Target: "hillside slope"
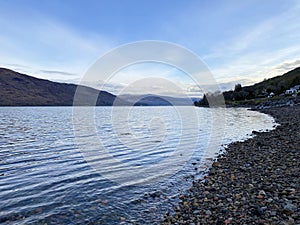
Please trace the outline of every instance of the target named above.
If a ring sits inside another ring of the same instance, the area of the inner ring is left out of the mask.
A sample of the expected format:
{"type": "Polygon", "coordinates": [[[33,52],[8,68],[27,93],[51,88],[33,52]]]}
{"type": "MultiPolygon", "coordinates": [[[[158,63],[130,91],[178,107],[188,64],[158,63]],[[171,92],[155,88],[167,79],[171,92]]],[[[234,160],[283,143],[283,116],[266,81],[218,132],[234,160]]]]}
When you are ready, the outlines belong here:
{"type": "MultiPolygon", "coordinates": [[[[227,105],[247,105],[258,104],[263,101],[269,100],[267,97],[271,92],[274,99],[284,98],[288,99],[287,98],[284,93],[287,90],[297,85],[300,85],[300,66],[280,76],[277,76],[263,81],[250,86],[243,87],[239,84],[236,83],[235,90],[226,91],[222,93],[223,96],[227,105]]],[[[196,106],[209,106],[207,98],[208,96],[211,100],[215,97],[218,97],[219,93],[205,93],[203,97],[200,101],[195,101],[194,104],[196,106]]]]}
{"type": "Polygon", "coordinates": [[[253,99],[262,97],[266,97],[269,93],[273,92],[276,96],[283,93],[288,89],[296,85],[300,84],[300,67],[298,67],[280,76],[277,76],[263,81],[250,86],[246,86],[241,88],[241,89],[233,91],[228,91],[223,93],[225,100],[238,100],[253,99]]]}
{"type": "MultiPolygon", "coordinates": [[[[54,82],[48,80],[40,79],[16,72],[8,69],[0,68],[0,105],[3,106],[69,106],[73,105],[73,101],[74,95],[76,91],[77,85],[73,84],[70,84],[54,82]]],[[[100,91],[89,87],[80,86],[82,93],[80,97],[80,101],[76,104],[81,105],[96,105],[91,97],[99,94],[96,104],[98,106],[107,106],[112,105],[116,97],[116,96],[104,91],[98,92],[100,91]]]]}

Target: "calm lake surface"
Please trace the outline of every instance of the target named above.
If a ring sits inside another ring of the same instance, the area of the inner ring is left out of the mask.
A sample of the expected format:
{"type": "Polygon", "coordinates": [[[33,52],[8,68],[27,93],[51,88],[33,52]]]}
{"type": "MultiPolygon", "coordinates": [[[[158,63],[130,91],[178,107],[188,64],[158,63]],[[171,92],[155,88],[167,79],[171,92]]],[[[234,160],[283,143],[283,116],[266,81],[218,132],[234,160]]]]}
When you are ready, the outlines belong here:
{"type": "MultiPolygon", "coordinates": [[[[211,158],[215,157],[221,146],[231,142],[248,138],[253,130],[261,130],[272,129],[274,122],[272,118],[260,113],[243,109],[217,109],[186,107],[178,107],[178,111],[171,107],[100,107],[94,108],[93,122],[96,134],[90,134],[89,122],[82,117],[74,116],[73,107],[0,107],[0,224],[7,224],[130,224],[156,224],[166,212],[176,205],[178,195],[189,187],[194,179],[201,177],[204,171],[211,163],[211,158]],[[85,148],[97,150],[100,143],[104,151],[92,158],[86,155],[85,148]],[[179,151],[183,151],[167,165],[171,172],[161,169],[163,162],[179,151]],[[148,174],[143,173],[150,167],[157,168],[148,174]],[[103,153],[116,161],[107,163],[108,158],[103,153]],[[88,140],[98,140],[95,143],[88,140]],[[119,168],[116,163],[123,165],[119,168]],[[182,161],[176,161],[181,157],[182,161]]],[[[81,108],[83,112],[92,108],[81,108]]],[[[90,117],[88,111],[85,116],[90,117]]]]}

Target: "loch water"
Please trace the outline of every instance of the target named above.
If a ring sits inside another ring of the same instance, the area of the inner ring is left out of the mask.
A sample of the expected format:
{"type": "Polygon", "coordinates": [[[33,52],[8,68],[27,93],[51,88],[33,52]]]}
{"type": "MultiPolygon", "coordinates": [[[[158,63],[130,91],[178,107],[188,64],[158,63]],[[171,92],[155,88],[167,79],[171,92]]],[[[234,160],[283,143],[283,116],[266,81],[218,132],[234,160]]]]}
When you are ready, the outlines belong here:
{"type": "Polygon", "coordinates": [[[171,211],[178,202],[178,195],[190,187],[194,179],[199,179],[222,148],[233,141],[240,141],[250,138],[253,130],[262,131],[274,128],[274,121],[272,117],[255,111],[239,108],[218,109],[187,107],[83,107],[79,114],[74,114],[74,107],[0,107],[0,224],[154,224],[159,222],[166,211],[171,211]],[[92,149],[96,155],[92,157],[88,154],[92,149]]]}

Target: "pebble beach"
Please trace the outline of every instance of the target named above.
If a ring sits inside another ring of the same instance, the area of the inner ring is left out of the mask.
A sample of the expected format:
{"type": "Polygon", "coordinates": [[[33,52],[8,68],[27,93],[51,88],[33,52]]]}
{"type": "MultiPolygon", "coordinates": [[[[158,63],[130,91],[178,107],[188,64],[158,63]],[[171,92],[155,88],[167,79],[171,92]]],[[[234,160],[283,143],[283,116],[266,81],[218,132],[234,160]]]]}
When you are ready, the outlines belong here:
{"type": "Polygon", "coordinates": [[[186,193],[182,193],[179,197],[180,201],[179,205],[174,209],[174,213],[166,213],[161,224],[187,224],[191,225],[202,224],[215,224],[219,225],[228,224],[254,224],[269,225],[276,224],[285,225],[300,224],[300,151],[300,105],[293,106],[277,107],[265,109],[259,109],[260,112],[273,116],[279,125],[274,130],[267,132],[253,132],[254,137],[242,142],[236,142],[229,145],[226,149],[225,153],[219,155],[204,178],[193,182],[192,186],[186,193]]]}

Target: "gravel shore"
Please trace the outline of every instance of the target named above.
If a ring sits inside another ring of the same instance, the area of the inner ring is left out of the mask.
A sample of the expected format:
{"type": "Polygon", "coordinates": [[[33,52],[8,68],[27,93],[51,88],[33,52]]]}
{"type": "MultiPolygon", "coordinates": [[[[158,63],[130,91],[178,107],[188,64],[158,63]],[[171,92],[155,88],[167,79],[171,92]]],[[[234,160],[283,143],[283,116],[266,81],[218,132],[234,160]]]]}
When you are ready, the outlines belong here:
{"type": "Polygon", "coordinates": [[[275,118],[276,122],[280,124],[276,129],[269,132],[254,133],[256,136],[243,142],[236,142],[229,145],[225,154],[219,156],[213,164],[204,180],[195,181],[188,192],[180,195],[180,202],[178,207],[174,209],[176,213],[171,215],[167,213],[164,218],[162,224],[220,224],[278,224],[282,225],[295,224],[300,224],[300,136],[300,105],[296,105],[292,107],[286,107],[263,109],[258,111],[269,114],[275,118]]]}

